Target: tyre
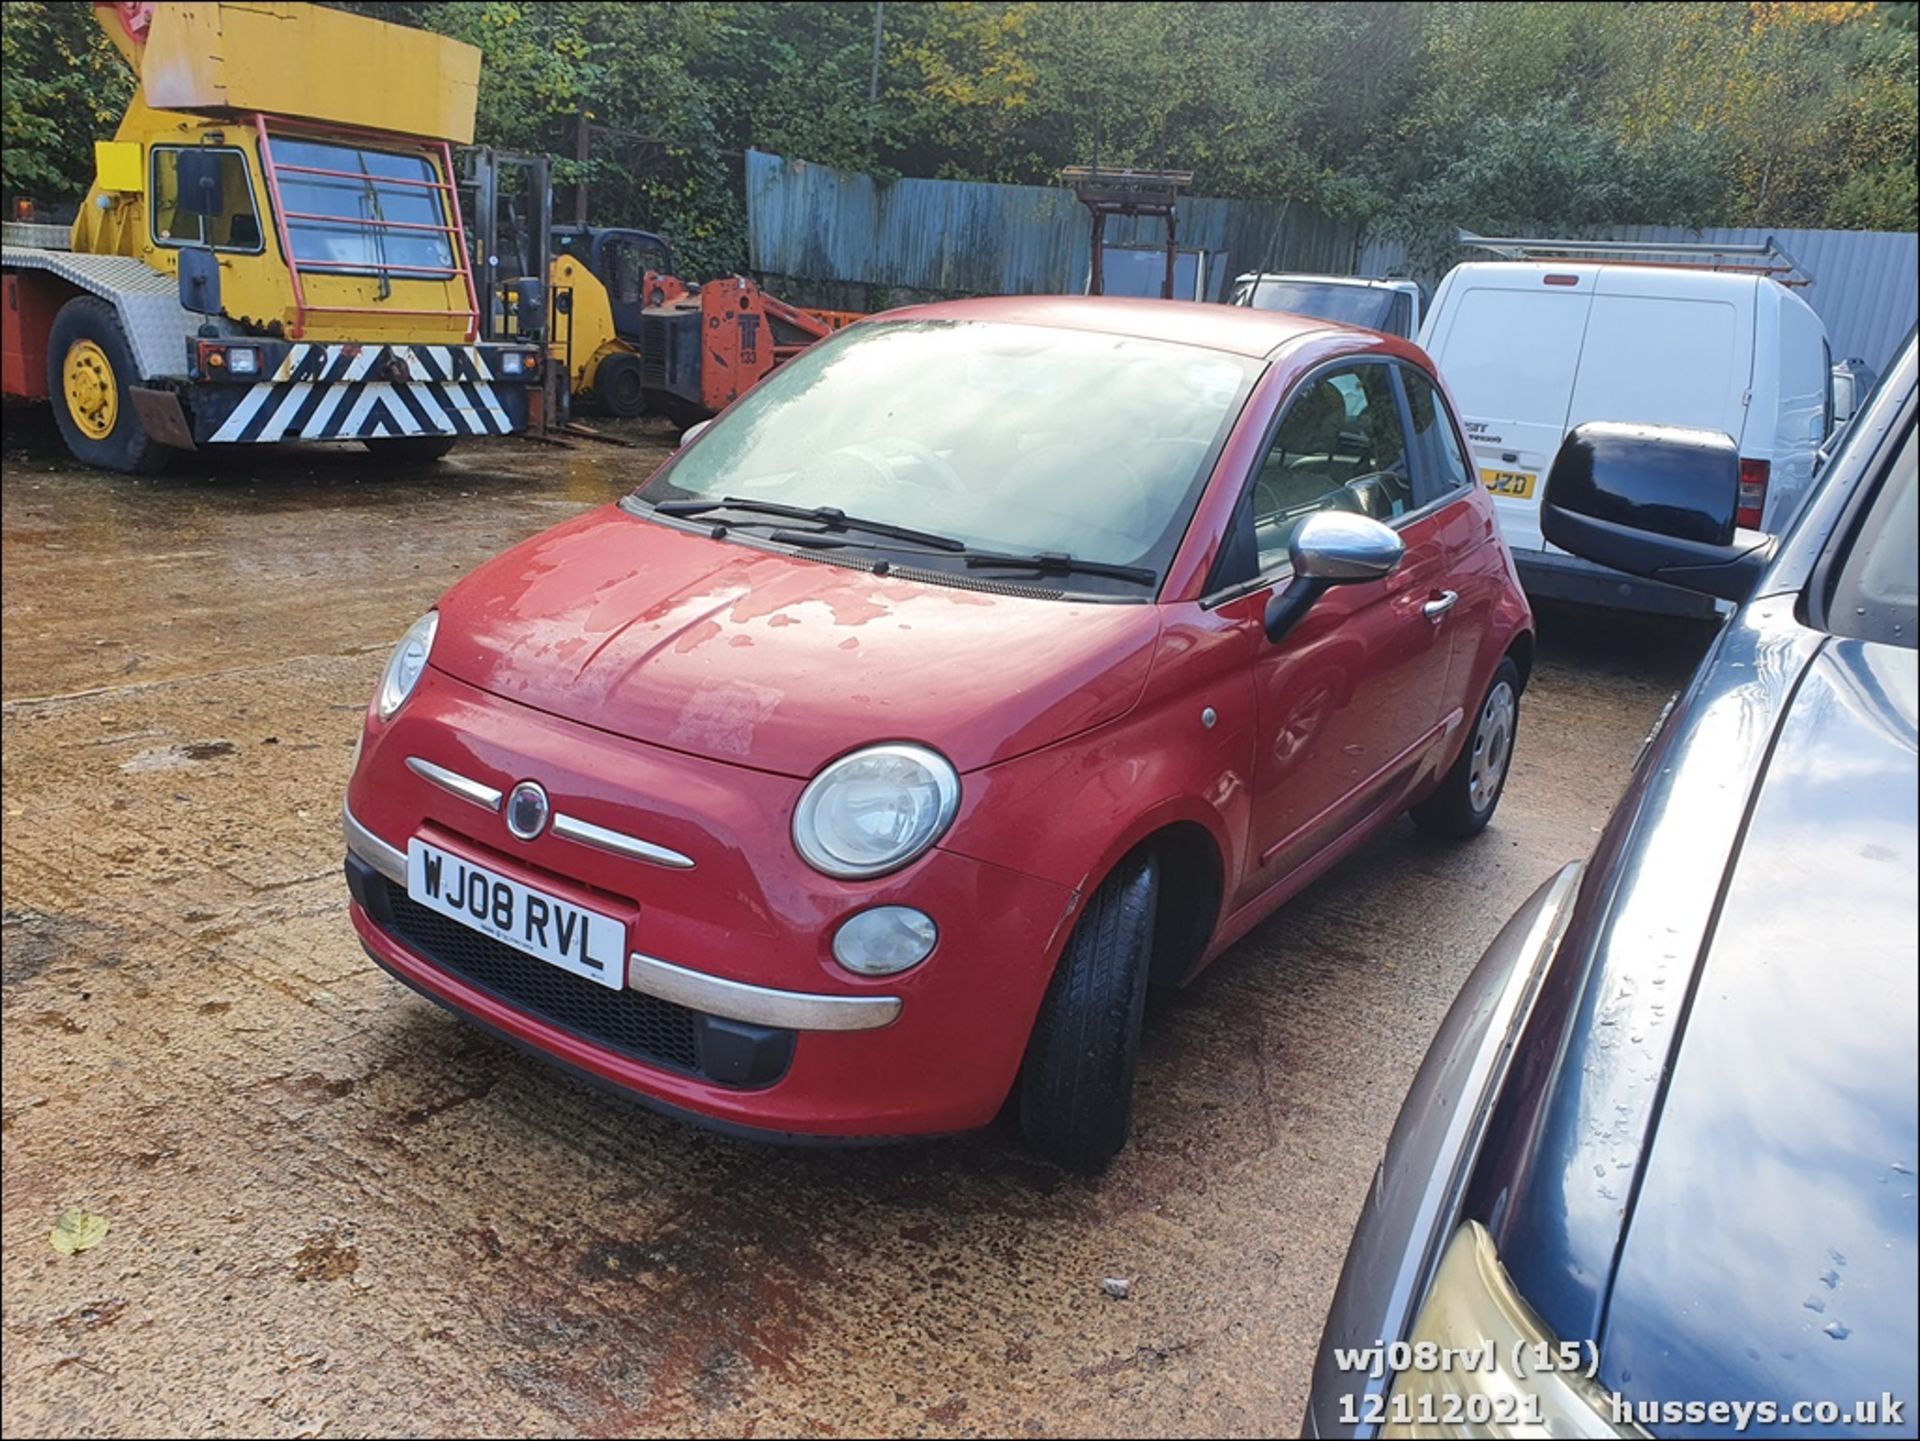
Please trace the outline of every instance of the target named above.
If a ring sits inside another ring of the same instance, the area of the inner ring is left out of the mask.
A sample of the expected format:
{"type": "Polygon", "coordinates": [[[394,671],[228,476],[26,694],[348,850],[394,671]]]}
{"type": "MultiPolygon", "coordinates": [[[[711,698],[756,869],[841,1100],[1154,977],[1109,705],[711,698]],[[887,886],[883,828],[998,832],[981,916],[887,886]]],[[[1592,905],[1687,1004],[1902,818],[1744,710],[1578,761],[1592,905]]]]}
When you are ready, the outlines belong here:
{"type": "Polygon", "coordinates": [[[431,435],[370,438],[362,442],[371,456],[385,464],[402,465],[431,462],[440,459],[452,451],[458,443],[457,435],[431,435]]]}
{"type": "Polygon", "coordinates": [[[50,331],[47,353],[47,382],[55,420],[69,451],[83,464],[112,471],[151,474],[163,469],[173,452],[147,435],[133,406],[130,391],[140,377],[113,305],[89,294],[68,301],[57,314],[50,331]]]}
{"type": "Polygon", "coordinates": [[[1129,1131],[1133,1083],[1146,996],[1159,877],[1157,861],[1148,854],[1129,858],[1094,893],[1066,945],[1030,1039],[1019,1082],[1019,1125],[1026,1143],[1042,1157],[1070,1171],[1089,1175],[1101,1172],[1124,1145],[1129,1131]]]}
{"type": "Polygon", "coordinates": [[[1514,742],[1517,736],[1518,705],[1521,683],[1518,668],[1510,657],[1502,660],[1472,721],[1466,743],[1436,792],[1411,810],[1412,819],[1420,829],[1441,839],[1468,839],[1484,830],[1498,805],[1510,769],[1514,742]]]}
{"type": "Polygon", "coordinates": [[[636,418],[644,412],[644,391],[639,357],[629,353],[620,353],[608,357],[600,362],[593,375],[593,394],[600,407],[617,418],[636,418]]]}

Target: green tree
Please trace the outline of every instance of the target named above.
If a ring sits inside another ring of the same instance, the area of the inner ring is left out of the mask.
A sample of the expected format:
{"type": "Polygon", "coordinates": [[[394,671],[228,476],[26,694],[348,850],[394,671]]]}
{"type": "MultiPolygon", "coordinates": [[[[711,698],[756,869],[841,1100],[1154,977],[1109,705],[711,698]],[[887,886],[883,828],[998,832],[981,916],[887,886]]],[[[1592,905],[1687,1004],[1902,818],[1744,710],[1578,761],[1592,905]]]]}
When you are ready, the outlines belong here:
{"type": "MultiPolygon", "coordinates": [[[[1307,204],[1406,238],[1425,256],[1442,255],[1454,225],[1552,230],[1603,223],[1913,226],[1916,219],[1915,5],[1737,0],[1640,3],[1209,3],[1205,0],[934,0],[886,5],[877,97],[870,99],[876,6],[866,0],[584,0],[342,0],[349,8],[467,39],[485,55],[476,128],[483,143],[553,155],[562,219],[583,184],[591,221],[659,228],[677,242],[687,274],[720,274],[746,263],[741,155],[749,146],[871,173],[1052,184],[1061,166],[1092,161],[1193,170],[1196,193],[1307,204]],[[583,124],[591,140],[585,161],[575,158],[583,124]]],[[[91,139],[110,133],[128,89],[124,69],[78,0],[9,0],[4,31],[5,189],[51,201],[77,199],[91,175],[91,139]]]]}
{"type": "Polygon", "coordinates": [[[8,195],[29,195],[53,200],[72,199],[85,192],[94,172],[92,141],[112,136],[132,89],[132,77],[117,52],[95,24],[87,4],[14,0],[5,6],[4,26],[0,26],[0,183],[8,195]]]}

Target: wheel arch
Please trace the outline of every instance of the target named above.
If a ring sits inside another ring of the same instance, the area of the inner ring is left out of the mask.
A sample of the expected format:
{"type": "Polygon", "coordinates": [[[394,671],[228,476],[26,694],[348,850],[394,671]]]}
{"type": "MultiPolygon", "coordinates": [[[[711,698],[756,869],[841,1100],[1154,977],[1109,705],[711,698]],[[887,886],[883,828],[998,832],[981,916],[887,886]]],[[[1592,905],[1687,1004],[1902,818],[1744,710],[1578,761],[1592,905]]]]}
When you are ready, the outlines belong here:
{"type": "Polygon", "coordinates": [[[1523,628],[1516,633],[1504,653],[1506,658],[1512,659],[1519,673],[1520,690],[1524,692],[1530,680],[1536,653],[1536,640],[1532,630],[1523,628]]]}
{"type": "Polygon", "coordinates": [[[1135,849],[1150,849],[1158,861],[1160,897],[1156,913],[1149,983],[1159,989],[1181,985],[1198,967],[1219,924],[1225,885],[1225,861],[1207,828],[1192,821],[1175,821],[1146,836],[1135,849]]]}
{"type": "Polygon", "coordinates": [[[1150,981],[1156,989],[1180,986],[1198,967],[1219,925],[1226,885],[1227,851],[1219,818],[1172,801],[1141,817],[1104,850],[1077,889],[1081,904],[1126,862],[1142,852],[1151,853],[1159,864],[1159,903],[1156,911],[1150,981]]]}
{"type": "Polygon", "coordinates": [[[132,258],[27,249],[7,250],[4,259],[6,271],[17,276],[35,275],[39,283],[57,284],[66,288],[55,311],[83,295],[91,295],[111,305],[138,372],[133,378],[143,382],[159,379],[184,379],[187,375],[187,344],[199,322],[179,305],[175,280],[132,258]]]}

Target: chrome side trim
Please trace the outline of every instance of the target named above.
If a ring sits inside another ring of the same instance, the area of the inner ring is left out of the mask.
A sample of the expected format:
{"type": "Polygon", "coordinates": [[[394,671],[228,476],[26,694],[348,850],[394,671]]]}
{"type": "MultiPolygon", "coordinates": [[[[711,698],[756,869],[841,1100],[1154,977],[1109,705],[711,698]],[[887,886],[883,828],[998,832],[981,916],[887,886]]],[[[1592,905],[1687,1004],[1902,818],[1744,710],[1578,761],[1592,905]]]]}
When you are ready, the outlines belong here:
{"type": "Polygon", "coordinates": [[[342,820],[347,850],[364,861],[389,880],[404,888],[407,883],[407,862],[405,852],[386,843],[358,822],[349,809],[343,803],[342,820]]]}
{"type": "Polygon", "coordinates": [[[414,773],[453,795],[492,812],[498,812],[502,801],[502,792],[418,757],[408,756],[405,763],[414,773]]]}
{"type": "Polygon", "coordinates": [[[693,869],[696,863],[692,858],[681,853],[629,835],[592,824],[564,814],[556,813],[551,820],[551,833],[578,843],[597,847],[623,856],[666,867],[678,869],[693,869]]]}
{"type": "Polygon", "coordinates": [[[821,995],[769,989],[716,977],[634,952],[628,959],[627,988],[714,1015],[751,1023],[805,1031],[856,1031],[883,1027],[895,1021],[902,1006],[898,997],[821,995]]]}

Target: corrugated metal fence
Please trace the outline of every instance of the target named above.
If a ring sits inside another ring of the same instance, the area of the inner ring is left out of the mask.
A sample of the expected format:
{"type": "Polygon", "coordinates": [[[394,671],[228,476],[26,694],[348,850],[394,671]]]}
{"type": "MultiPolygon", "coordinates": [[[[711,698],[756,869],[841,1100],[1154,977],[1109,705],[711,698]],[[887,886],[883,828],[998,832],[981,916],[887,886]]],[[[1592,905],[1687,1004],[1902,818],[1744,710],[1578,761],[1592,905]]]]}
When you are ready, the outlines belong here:
{"type": "MultiPolygon", "coordinates": [[[[1077,293],[1085,289],[1090,262],[1091,218],[1069,189],[921,179],[878,180],[874,177],[748,150],[745,165],[750,262],[756,272],[820,282],[845,282],[955,294],[1077,293]]],[[[1207,296],[1220,300],[1233,274],[1261,268],[1348,272],[1353,260],[1356,231],[1305,206],[1195,198],[1179,205],[1177,244],[1208,252],[1207,296]]],[[[1108,244],[1157,246],[1164,243],[1164,229],[1158,220],[1118,218],[1107,224],[1108,244]]]]}
{"type": "MultiPolygon", "coordinates": [[[[1759,244],[1770,237],[1815,278],[1800,292],[1825,322],[1835,359],[1862,358],[1883,372],[1920,314],[1920,237],[1912,233],[1793,229],[1714,228],[1695,231],[1676,227],[1622,226],[1577,231],[1579,238],[1623,240],[1646,244],[1670,243],[1759,244]]],[[[1355,273],[1373,276],[1406,274],[1406,249],[1396,243],[1369,242],[1360,248],[1355,273]]],[[[1461,251],[1460,259],[1494,259],[1486,251],[1461,251]]]]}
{"type": "MultiPolygon", "coordinates": [[[[745,165],[750,264],[757,273],[805,282],[943,294],[1079,293],[1085,289],[1090,263],[1090,219],[1069,189],[922,179],[888,180],[749,150],[745,165]]],[[[1836,359],[1861,357],[1883,371],[1915,321],[1920,301],[1920,244],[1914,234],[1823,230],[1707,229],[1635,226],[1588,230],[1583,236],[1644,242],[1759,243],[1771,235],[1816,278],[1802,292],[1826,324],[1836,359]]],[[[1405,247],[1380,241],[1358,245],[1355,227],[1300,205],[1194,198],[1179,205],[1178,245],[1207,252],[1206,296],[1222,300],[1233,275],[1262,268],[1380,276],[1407,273],[1405,247]]],[[[1120,218],[1108,224],[1109,244],[1159,246],[1165,234],[1158,220],[1120,218]]],[[[1461,258],[1490,258],[1483,252],[1461,252],[1461,258]]]]}

